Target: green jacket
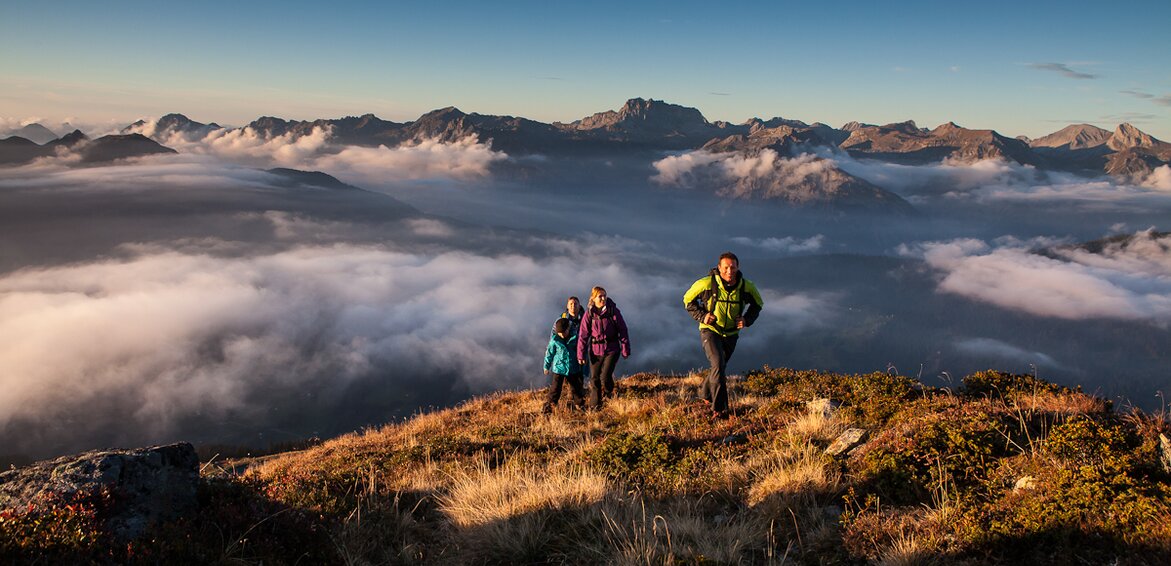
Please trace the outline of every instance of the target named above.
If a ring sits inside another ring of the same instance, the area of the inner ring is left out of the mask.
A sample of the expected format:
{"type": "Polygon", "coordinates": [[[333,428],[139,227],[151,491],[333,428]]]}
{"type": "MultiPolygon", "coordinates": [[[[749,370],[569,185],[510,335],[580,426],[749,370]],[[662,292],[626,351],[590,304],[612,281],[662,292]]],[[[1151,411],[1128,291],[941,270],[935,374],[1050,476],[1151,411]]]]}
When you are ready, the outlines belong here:
{"type": "Polygon", "coordinates": [[[684,305],[691,316],[700,323],[700,328],[707,328],[722,336],[736,335],[740,331],[736,327],[736,319],[743,315],[745,319],[745,326],[751,326],[757,318],[763,306],[763,300],[756,286],[737,271],[737,283],[729,287],[720,279],[717,269],[712,269],[708,275],[695,281],[683,296],[684,305]],[[708,313],[716,315],[716,321],[712,324],[704,324],[703,320],[708,313]]]}

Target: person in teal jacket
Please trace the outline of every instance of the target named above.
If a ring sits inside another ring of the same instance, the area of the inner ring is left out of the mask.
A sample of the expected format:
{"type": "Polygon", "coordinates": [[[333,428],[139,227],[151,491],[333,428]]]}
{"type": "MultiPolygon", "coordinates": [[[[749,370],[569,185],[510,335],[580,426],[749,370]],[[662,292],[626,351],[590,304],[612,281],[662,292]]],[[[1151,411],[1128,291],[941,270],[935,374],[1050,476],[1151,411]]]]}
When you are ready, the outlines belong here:
{"type": "Polygon", "coordinates": [[[548,344],[544,361],[544,373],[552,376],[545,403],[542,409],[542,413],[551,413],[553,408],[559,402],[564,382],[569,384],[572,408],[579,409],[584,406],[583,369],[576,356],[577,336],[568,318],[557,318],[553,327],[554,332],[548,344]]]}
{"type": "Polygon", "coordinates": [[[710,403],[715,418],[727,417],[728,403],[726,380],[726,365],[735,349],[740,331],[752,325],[756,320],[763,307],[763,300],[756,286],[744,277],[740,270],[737,256],[731,252],[726,252],[719,257],[717,267],[693,283],[683,296],[683,302],[689,314],[698,322],[703,349],[711,367],[700,389],[700,397],[710,403]]]}

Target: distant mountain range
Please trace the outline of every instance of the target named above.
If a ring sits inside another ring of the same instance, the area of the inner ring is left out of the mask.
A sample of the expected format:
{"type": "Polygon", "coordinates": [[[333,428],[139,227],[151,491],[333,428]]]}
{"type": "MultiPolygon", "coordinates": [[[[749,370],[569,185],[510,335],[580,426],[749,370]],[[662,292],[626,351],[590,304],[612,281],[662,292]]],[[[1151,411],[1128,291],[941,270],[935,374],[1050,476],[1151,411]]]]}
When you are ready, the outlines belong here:
{"type": "Polygon", "coordinates": [[[0,139],[0,165],[15,165],[27,163],[39,158],[71,154],[80,155],[80,162],[89,164],[111,162],[116,160],[155,154],[178,153],[174,150],[163,146],[155,141],[140,134],[108,135],[92,140],[78,129],[71,133],[43,144],[38,144],[26,138],[15,136],[0,139]]]}
{"type": "MultiPolygon", "coordinates": [[[[751,156],[770,149],[785,158],[820,146],[844,151],[856,158],[915,165],[941,162],[970,163],[986,159],[1001,159],[1042,169],[1140,178],[1171,162],[1171,146],[1124,122],[1112,132],[1089,125],[1073,125],[1035,140],[1006,137],[992,130],[968,129],[949,122],[932,129],[921,128],[911,121],[878,126],[851,121],[840,128],[776,117],[766,120],[755,118],[740,124],[708,121],[697,109],[659,101],[636,98],[627,101],[620,109],[600,112],[570,123],[544,123],[520,117],[468,114],[453,107],[438,109],[404,123],[383,120],[373,115],[306,121],[289,121],[274,117],[261,117],[242,128],[259,136],[299,138],[320,129],[329,130],[333,144],[390,147],[427,140],[453,142],[471,137],[513,155],[534,154],[561,155],[699,150],[751,156]]],[[[124,128],[121,134],[89,140],[77,130],[64,138],[39,143],[35,141],[53,133],[34,123],[0,141],[0,164],[18,164],[72,148],[81,152],[86,163],[174,151],[162,145],[178,134],[193,141],[223,127],[194,121],[181,114],[169,114],[153,122],[139,121],[124,128]]],[[[754,191],[732,186],[714,187],[719,193],[801,201],[815,193],[813,201],[836,199],[836,195],[878,194],[870,184],[835,169],[811,185],[787,191],[777,185],[754,191]]]]}

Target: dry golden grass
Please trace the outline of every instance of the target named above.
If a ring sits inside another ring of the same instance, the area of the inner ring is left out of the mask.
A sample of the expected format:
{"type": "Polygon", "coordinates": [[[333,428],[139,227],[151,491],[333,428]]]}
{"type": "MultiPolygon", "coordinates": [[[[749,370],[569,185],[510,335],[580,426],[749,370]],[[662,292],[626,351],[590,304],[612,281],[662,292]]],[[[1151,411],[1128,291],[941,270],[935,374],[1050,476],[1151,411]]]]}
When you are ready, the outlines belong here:
{"type": "Polygon", "coordinates": [[[746,499],[747,504],[754,507],[762,506],[770,512],[788,508],[801,503],[810,503],[814,496],[838,493],[842,487],[842,478],[831,458],[824,455],[821,449],[811,444],[794,443],[777,447],[766,453],[756,457],[754,464],[756,479],[749,488],[746,499]]]}
{"type": "Polygon", "coordinates": [[[834,416],[834,412],[816,407],[810,407],[804,412],[797,415],[787,424],[786,433],[808,439],[829,442],[836,438],[847,429],[849,424],[834,416]]]}
{"type": "Polygon", "coordinates": [[[515,461],[495,469],[486,461],[481,461],[477,466],[452,474],[447,481],[447,490],[437,497],[440,510],[448,516],[453,524],[462,527],[476,526],[506,520],[512,517],[541,510],[555,510],[592,505],[599,502],[606,495],[608,487],[606,478],[579,466],[559,469],[531,467],[515,461]]]}
{"type": "MultiPolygon", "coordinates": [[[[702,373],[680,376],[642,374],[620,380],[617,398],[607,400],[602,411],[574,411],[563,404],[548,415],[541,414],[543,391],[497,393],[383,427],[341,437],[317,447],[264,462],[253,469],[254,477],[276,486],[292,477],[292,495],[316,492],[309,503],[349,496],[348,518],[332,536],[344,563],[542,563],[609,564],[772,563],[817,561],[822,554],[888,564],[930,564],[958,544],[949,535],[955,504],[946,499],[911,508],[871,507],[859,515],[843,515],[842,496],[857,484],[843,472],[851,463],[824,455],[824,448],[854,423],[828,405],[798,405],[766,395],[742,395],[739,381],[731,380],[733,418],[716,421],[695,395],[702,373]],[[412,504],[405,509],[398,502],[407,493],[412,504]],[[375,509],[381,514],[378,522],[366,519],[375,509]]],[[[1048,464],[1027,434],[1042,433],[1067,415],[1104,410],[1101,400],[1069,392],[1018,396],[1007,415],[1020,415],[1021,431],[1004,431],[1030,440],[1000,467],[1001,484],[1048,464]]],[[[943,396],[924,406],[934,410],[970,405],[974,412],[1007,414],[1003,400],[943,396]]]]}
{"type": "Polygon", "coordinates": [[[1032,394],[1015,396],[1013,400],[1016,406],[1025,411],[1049,413],[1063,415],[1071,415],[1101,413],[1107,410],[1107,400],[1087,395],[1081,392],[1067,391],[1053,392],[1043,391],[1032,394]]]}

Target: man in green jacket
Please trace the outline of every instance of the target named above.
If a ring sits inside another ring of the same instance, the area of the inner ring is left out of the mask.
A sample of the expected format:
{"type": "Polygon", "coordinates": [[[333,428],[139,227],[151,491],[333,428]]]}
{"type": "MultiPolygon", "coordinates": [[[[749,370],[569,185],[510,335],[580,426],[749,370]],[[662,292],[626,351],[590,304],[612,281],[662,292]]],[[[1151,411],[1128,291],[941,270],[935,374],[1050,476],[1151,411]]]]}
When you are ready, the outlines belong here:
{"type": "Polygon", "coordinates": [[[736,346],[739,330],[750,326],[755,322],[763,306],[763,300],[755,285],[741,275],[737,256],[729,251],[719,257],[717,267],[691,285],[683,297],[684,305],[691,316],[698,322],[703,347],[711,368],[705,381],[701,386],[701,397],[710,403],[715,418],[727,417],[728,403],[726,380],[726,366],[736,346]]]}

